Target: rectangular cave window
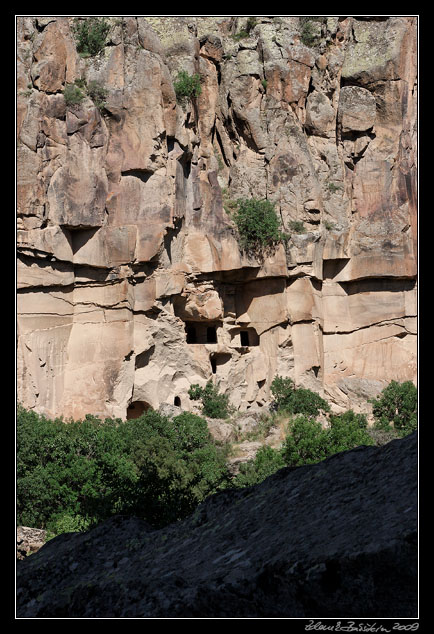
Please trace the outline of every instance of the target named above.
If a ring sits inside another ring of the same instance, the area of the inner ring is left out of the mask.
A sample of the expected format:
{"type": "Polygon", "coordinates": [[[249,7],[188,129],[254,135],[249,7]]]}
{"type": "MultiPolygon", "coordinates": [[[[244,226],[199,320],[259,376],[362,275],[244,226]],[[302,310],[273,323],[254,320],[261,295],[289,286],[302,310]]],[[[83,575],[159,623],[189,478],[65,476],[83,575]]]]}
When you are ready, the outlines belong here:
{"type": "Polygon", "coordinates": [[[215,326],[211,326],[207,328],[207,343],[217,343],[217,337],[216,328],[215,326]]]}
{"type": "Polygon", "coordinates": [[[174,405],[178,407],[181,407],[181,400],[179,396],[175,396],[174,399],[174,405]]]}
{"type": "Polygon", "coordinates": [[[192,325],[187,325],[186,327],[187,339],[187,343],[189,344],[193,344],[197,343],[197,338],[196,327],[192,325]]]}
{"type": "Polygon", "coordinates": [[[249,335],[248,331],[240,331],[240,338],[241,346],[249,346],[249,335]]]}
{"type": "Polygon", "coordinates": [[[210,360],[212,371],[213,374],[216,374],[217,366],[217,362],[215,357],[211,357],[210,360]]]}

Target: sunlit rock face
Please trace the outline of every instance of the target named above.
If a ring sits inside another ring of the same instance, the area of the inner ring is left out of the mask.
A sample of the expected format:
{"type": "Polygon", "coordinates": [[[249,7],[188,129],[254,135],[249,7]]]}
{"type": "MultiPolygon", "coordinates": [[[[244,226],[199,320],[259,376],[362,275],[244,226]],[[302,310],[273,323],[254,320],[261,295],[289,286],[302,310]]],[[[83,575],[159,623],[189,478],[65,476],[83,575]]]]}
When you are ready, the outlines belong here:
{"type": "Polygon", "coordinates": [[[277,373],[328,398],[336,411],[367,408],[366,399],[378,393],[390,380],[416,380],[417,63],[416,17],[327,19],[313,23],[318,37],[312,47],[304,44],[299,17],[259,17],[247,36],[240,37],[248,18],[144,16],[108,19],[110,27],[102,54],[84,59],[77,53],[72,17],[17,17],[18,396],[24,405],[49,416],[81,417],[88,413],[126,418],[128,413],[166,404],[190,409],[189,385],[215,379],[237,409],[258,409],[270,404],[270,383],[277,373]],[[272,200],[290,240],[258,259],[242,251],[227,203],[244,196],[272,200]],[[105,106],[99,110],[88,94],[77,106],[65,103],[63,88],[79,79],[98,82],[106,91],[105,106]],[[201,95],[183,104],[177,103],[174,87],[179,70],[200,74],[201,95]],[[304,234],[293,231],[294,221],[303,222],[304,234]]]}

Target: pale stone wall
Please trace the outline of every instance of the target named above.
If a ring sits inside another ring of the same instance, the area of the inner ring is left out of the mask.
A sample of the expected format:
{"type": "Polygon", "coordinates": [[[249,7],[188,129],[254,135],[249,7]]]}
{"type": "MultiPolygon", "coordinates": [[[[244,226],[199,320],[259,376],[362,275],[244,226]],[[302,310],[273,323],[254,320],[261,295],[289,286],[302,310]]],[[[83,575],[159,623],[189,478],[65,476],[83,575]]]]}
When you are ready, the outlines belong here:
{"type": "Polygon", "coordinates": [[[24,405],[51,416],[80,417],[88,413],[125,418],[129,403],[140,401],[155,408],[180,398],[182,408],[189,409],[188,386],[214,378],[239,409],[257,408],[269,404],[271,379],[278,373],[329,398],[337,411],[350,407],[358,410],[391,379],[416,381],[416,255],[417,185],[416,17],[363,20],[331,18],[315,25],[320,39],[314,47],[303,45],[298,17],[259,18],[248,38],[236,38],[248,18],[142,16],[109,19],[111,26],[103,54],[85,60],[78,55],[72,30],[73,18],[17,18],[18,397],[24,405]],[[225,209],[225,201],[246,195],[273,200],[288,234],[293,220],[302,221],[306,229],[260,261],[240,252],[235,227],[225,209]],[[107,89],[106,108],[100,113],[88,95],[79,106],[67,106],[62,93],[65,85],[81,78],[98,81],[107,89]],[[202,91],[194,104],[177,105],[173,82],[181,69],[200,74],[202,91]],[[187,343],[185,322],[217,327],[217,342],[187,343]],[[241,345],[239,329],[253,329],[259,339],[247,347],[241,345]]]}

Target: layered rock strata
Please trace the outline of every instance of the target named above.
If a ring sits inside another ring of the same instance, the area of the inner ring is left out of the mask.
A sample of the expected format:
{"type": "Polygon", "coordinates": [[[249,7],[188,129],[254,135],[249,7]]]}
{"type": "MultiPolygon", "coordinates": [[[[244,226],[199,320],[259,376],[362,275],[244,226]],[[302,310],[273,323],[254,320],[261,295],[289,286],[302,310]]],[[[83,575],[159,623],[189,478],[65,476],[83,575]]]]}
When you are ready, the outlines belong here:
{"type": "Polygon", "coordinates": [[[223,492],[210,497],[185,521],[152,531],[143,520],[118,516],[85,533],[71,533],[58,536],[24,561],[17,562],[17,616],[23,618],[86,617],[90,618],[217,617],[399,618],[417,618],[418,588],[417,507],[417,435],[413,434],[380,447],[362,447],[335,455],[316,465],[283,469],[254,487],[223,492]]]}
{"type": "Polygon", "coordinates": [[[319,36],[313,46],[304,45],[299,17],[259,17],[247,37],[240,37],[248,18],[144,16],[108,19],[110,28],[102,54],[84,59],[77,53],[72,17],[21,17],[17,18],[18,394],[22,404],[49,416],[82,417],[87,413],[124,418],[169,403],[189,410],[188,386],[215,378],[237,409],[259,408],[270,402],[270,383],[277,373],[324,395],[337,409],[360,409],[391,380],[416,380],[416,156],[417,73],[416,17],[328,18],[313,23],[319,36]],[[260,261],[243,253],[229,212],[230,202],[244,196],[271,199],[291,240],[260,261]],[[105,107],[99,109],[88,95],[78,105],[67,105],[62,91],[76,80],[97,81],[107,92],[105,107]],[[189,103],[178,104],[173,86],[179,70],[200,74],[201,94],[189,103]],[[290,229],[293,221],[302,221],[307,232],[299,234],[290,229]]]}

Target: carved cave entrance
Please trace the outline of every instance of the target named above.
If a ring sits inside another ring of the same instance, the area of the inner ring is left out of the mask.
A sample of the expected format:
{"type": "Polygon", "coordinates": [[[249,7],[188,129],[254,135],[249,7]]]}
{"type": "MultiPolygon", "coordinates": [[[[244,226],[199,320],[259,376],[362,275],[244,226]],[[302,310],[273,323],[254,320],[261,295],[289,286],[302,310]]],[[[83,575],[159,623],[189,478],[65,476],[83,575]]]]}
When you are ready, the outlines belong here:
{"type": "Polygon", "coordinates": [[[150,405],[144,401],[136,401],[131,403],[128,407],[126,416],[127,420],[135,419],[140,417],[144,413],[150,409],[150,405]]]}
{"type": "Polygon", "coordinates": [[[199,322],[185,322],[186,340],[188,344],[213,344],[218,342],[217,335],[217,329],[221,326],[220,322],[205,322],[207,323],[199,322]]]}
{"type": "Polygon", "coordinates": [[[227,353],[214,353],[210,355],[210,361],[212,372],[213,374],[217,374],[219,368],[231,360],[231,355],[227,353]]]}
{"type": "Polygon", "coordinates": [[[237,330],[232,333],[232,344],[236,346],[246,347],[259,346],[259,336],[256,331],[253,327],[250,327],[237,330]]]}

